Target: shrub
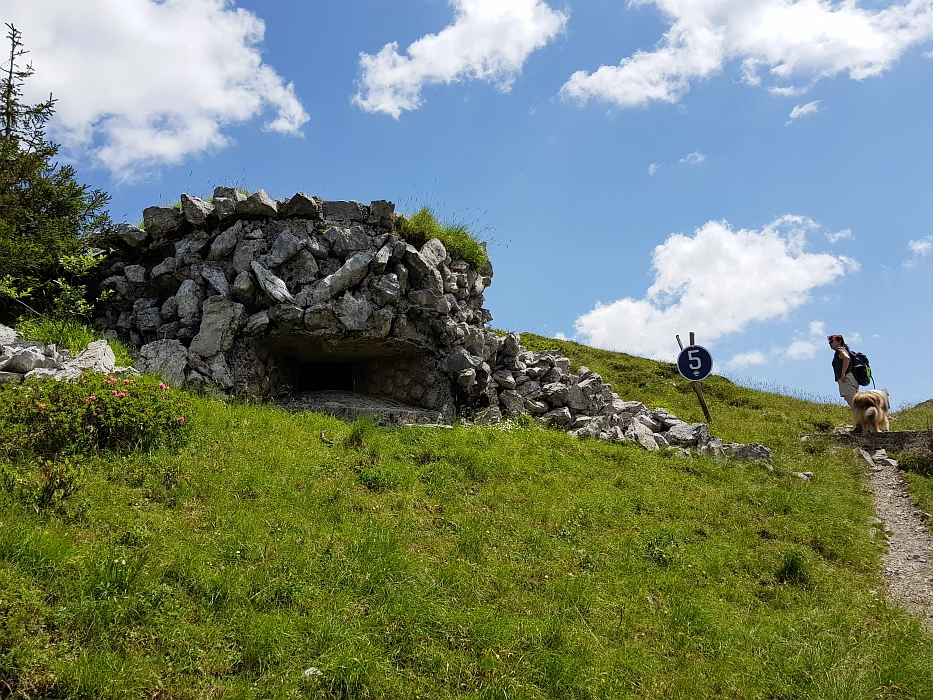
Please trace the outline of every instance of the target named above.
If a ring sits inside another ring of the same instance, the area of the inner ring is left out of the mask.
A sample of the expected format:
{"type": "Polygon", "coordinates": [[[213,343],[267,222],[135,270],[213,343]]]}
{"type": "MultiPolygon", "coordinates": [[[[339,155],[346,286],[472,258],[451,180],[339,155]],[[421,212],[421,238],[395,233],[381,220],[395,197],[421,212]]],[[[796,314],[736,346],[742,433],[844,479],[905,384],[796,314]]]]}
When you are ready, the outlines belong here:
{"type": "Polygon", "coordinates": [[[0,387],[0,438],[9,459],[36,457],[53,458],[60,455],[88,454],[97,451],[115,451],[153,448],[178,444],[184,440],[187,426],[179,393],[166,385],[151,379],[120,379],[100,374],[83,375],[74,382],[49,380],[30,381],[17,385],[7,384],[0,387]]]}
{"type": "Polygon", "coordinates": [[[396,219],[396,228],[400,236],[415,243],[422,243],[431,238],[437,238],[442,242],[452,258],[466,261],[474,270],[481,270],[488,262],[488,257],[484,247],[473,235],[465,225],[454,223],[441,223],[429,207],[422,207],[417,213],[408,216],[402,215],[396,219]]]}

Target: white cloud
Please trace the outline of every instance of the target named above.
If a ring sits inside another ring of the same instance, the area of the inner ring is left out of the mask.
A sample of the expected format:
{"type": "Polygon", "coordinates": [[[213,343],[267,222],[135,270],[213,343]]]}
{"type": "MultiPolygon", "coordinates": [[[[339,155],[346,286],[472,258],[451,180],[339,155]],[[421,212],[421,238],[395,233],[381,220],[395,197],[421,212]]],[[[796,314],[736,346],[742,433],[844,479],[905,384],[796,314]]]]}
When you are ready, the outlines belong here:
{"type": "Polygon", "coordinates": [[[729,360],[725,364],[726,368],[730,370],[739,370],[744,369],[750,366],[759,365],[764,365],[768,363],[767,358],[763,352],[759,351],[751,351],[749,352],[736,354],[729,360]]]}
{"type": "Polygon", "coordinates": [[[276,113],[265,129],[296,136],[308,118],[291,86],[262,61],[260,48],[265,24],[251,12],[233,6],[228,0],[47,0],[28,2],[2,0],[3,14],[23,32],[23,40],[36,71],[25,85],[33,101],[52,93],[58,101],[49,134],[75,153],[84,153],[122,179],[134,179],[157,166],[177,164],[194,154],[215,151],[229,144],[222,128],[249,120],[270,106],[276,113]]]}
{"type": "MultiPolygon", "coordinates": [[[[847,72],[852,79],[858,80],[877,75],[890,68],[908,48],[933,38],[933,0],[907,0],[879,10],[860,8],[856,0],[631,0],[631,5],[656,5],[670,27],[653,51],[638,51],[622,60],[618,66],[603,65],[594,72],[578,71],[562,87],[562,95],[584,102],[590,98],[604,99],[621,107],[641,106],[654,101],[677,103],[694,82],[720,74],[727,62],[740,60],[742,80],[751,85],[761,85],[763,68],[774,81],[782,82],[798,77],[814,80],[847,72]]],[[[783,90],[788,94],[798,94],[798,87],[775,85],[771,89],[783,90]]]]}
{"type": "Polygon", "coordinates": [[[854,238],[851,229],[847,228],[836,232],[826,232],[824,235],[830,243],[835,243],[841,240],[853,240],[854,238]]]}
{"type": "Polygon", "coordinates": [[[751,323],[782,316],[808,302],[810,291],[858,268],[857,262],[844,257],[806,251],[807,235],[819,229],[819,225],[805,217],[787,215],[777,219],[760,230],[733,230],[725,221],[709,221],[692,235],[674,234],[654,250],[652,262],[655,278],[644,299],[625,298],[610,304],[597,303],[596,308],[577,319],[575,325],[576,334],[582,341],[599,347],[656,357],[671,358],[675,355],[675,335],[696,330],[703,344],[709,344],[726,335],[741,331],[751,323]]]}
{"type": "Polygon", "coordinates": [[[555,339],[563,340],[567,340],[568,339],[566,335],[562,332],[557,332],[554,336],[555,339]]]}
{"type": "Polygon", "coordinates": [[[819,112],[819,108],[820,100],[816,100],[802,105],[798,105],[793,108],[789,115],[789,120],[784,124],[787,125],[793,121],[802,117],[819,112]]]}
{"type": "Polygon", "coordinates": [[[902,263],[903,267],[908,268],[913,267],[919,260],[927,255],[933,248],[933,236],[927,236],[918,240],[909,240],[908,247],[914,257],[902,263]]]}
{"type": "Polygon", "coordinates": [[[693,152],[684,157],[679,160],[681,164],[695,165],[704,162],[706,158],[705,154],[697,152],[693,152]]]}
{"type": "Polygon", "coordinates": [[[816,341],[807,339],[799,339],[792,342],[786,350],[784,355],[793,360],[803,360],[813,358],[817,353],[821,346],[816,341]]]}
{"type": "Polygon", "coordinates": [[[653,176],[661,168],[661,165],[657,163],[653,163],[649,165],[648,169],[649,175],[653,176]]]}
{"type": "MultiPolygon", "coordinates": [[[[814,83],[802,86],[786,86],[782,87],[774,86],[768,88],[769,93],[776,96],[785,97],[796,97],[807,93],[812,87],[814,83]]],[[[760,78],[758,81],[751,84],[760,84],[760,78]]]]}
{"type": "Polygon", "coordinates": [[[455,21],[437,34],[428,34],[409,45],[405,56],[399,54],[397,42],[386,44],[377,55],[360,54],[362,74],[360,89],[353,101],[365,112],[383,112],[398,119],[402,111],[417,109],[422,103],[421,89],[424,85],[474,79],[498,82],[500,89],[507,91],[531,53],[544,46],[562,32],[569,18],[569,13],[554,10],[541,0],[449,0],[455,11],[455,21]]]}

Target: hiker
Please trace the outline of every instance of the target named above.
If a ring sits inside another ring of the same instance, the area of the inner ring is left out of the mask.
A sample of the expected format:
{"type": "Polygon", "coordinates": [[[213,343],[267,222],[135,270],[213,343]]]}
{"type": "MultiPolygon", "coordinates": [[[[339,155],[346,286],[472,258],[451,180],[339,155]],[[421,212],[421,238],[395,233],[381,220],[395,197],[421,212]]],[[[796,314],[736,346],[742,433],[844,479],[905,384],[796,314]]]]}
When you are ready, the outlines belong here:
{"type": "Polygon", "coordinates": [[[845,399],[851,409],[853,398],[859,389],[859,384],[850,368],[851,360],[849,348],[841,334],[828,335],[829,346],[834,350],[834,356],[832,364],[840,396],[845,399]]]}

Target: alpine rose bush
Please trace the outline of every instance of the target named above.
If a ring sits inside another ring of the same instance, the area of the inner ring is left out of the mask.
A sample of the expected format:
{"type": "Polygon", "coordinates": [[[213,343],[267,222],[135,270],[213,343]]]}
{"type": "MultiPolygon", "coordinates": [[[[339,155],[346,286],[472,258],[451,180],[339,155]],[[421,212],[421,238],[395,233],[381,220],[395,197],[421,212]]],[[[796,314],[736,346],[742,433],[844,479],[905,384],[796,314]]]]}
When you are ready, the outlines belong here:
{"type": "Polygon", "coordinates": [[[120,378],[99,374],[87,374],[74,381],[56,381],[49,379],[0,386],[0,439],[7,458],[30,457],[50,457],[66,454],[86,454],[96,451],[119,451],[177,446],[185,440],[188,426],[181,393],[156,380],[144,378],[120,378]]]}

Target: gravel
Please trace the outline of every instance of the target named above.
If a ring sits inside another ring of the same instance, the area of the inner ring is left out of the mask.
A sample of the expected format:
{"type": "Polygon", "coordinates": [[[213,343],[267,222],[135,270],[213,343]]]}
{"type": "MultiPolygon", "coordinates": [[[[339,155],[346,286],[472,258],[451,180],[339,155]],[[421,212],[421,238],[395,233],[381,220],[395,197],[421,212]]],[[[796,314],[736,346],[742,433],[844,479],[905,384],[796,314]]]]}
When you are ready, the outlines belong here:
{"type": "Polygon", "coordinates": [[[890,597],[921,617],[926,628],[933,633],[933,542],[933,538],[924,523],[926,514],[918,510],[912,501],[905,482],[899,473],[896,461],[888,457],[884,450],[878,450],[871,453],[860,449],[862,456],[870,466],[870,478],[869,487],[873,494],[877,513],[887,534],[888,550],[883,559],[883,578],[890,597]]]}

